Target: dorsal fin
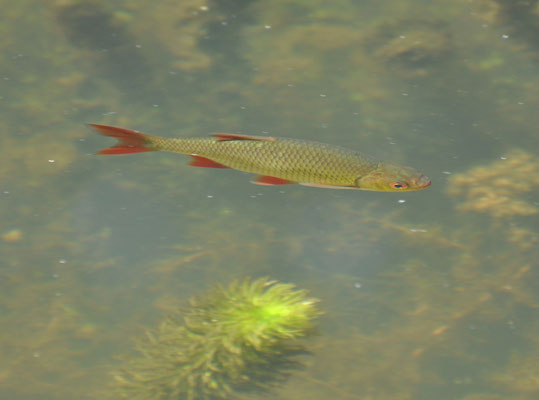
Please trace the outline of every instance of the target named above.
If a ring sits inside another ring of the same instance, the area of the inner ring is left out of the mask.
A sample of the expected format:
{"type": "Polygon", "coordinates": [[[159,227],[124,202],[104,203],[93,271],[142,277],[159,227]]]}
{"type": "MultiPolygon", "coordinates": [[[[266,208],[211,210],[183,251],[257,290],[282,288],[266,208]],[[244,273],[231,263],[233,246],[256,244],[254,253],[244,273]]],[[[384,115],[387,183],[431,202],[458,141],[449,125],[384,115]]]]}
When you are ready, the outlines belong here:
{"type": "Polygon", "coordinates": [[[212,136],[217,138],[217,141],[222,141],[245,140],[268,141],[272,142],[278,140],[274,137],[254,136],[238,134],[220,133],[214,133],[216,134],[212,134],[212,136]]]}

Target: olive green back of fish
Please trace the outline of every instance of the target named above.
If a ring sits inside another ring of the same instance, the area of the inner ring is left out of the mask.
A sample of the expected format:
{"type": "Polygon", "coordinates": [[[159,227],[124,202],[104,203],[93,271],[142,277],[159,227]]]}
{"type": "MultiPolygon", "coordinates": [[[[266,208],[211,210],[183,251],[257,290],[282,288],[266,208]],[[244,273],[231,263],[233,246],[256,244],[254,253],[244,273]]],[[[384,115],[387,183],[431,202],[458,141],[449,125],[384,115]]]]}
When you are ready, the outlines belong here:
{"type": "Polygon", "coordinates": [[[317,142],[294,139],[280,138],[261,138],[250,140],[230,140],[220,141],[215,138],[185,138],[171,139],[147,135],[145,139],[153,149],[186,154],[193,154],[207,158],[225,166],[239,170],[267,176],[277,177],[295,182],[342,186],[355,186],[356,179],[365,175],[377,168],[379,162],[371,157],[352,150],[317,142]]]}

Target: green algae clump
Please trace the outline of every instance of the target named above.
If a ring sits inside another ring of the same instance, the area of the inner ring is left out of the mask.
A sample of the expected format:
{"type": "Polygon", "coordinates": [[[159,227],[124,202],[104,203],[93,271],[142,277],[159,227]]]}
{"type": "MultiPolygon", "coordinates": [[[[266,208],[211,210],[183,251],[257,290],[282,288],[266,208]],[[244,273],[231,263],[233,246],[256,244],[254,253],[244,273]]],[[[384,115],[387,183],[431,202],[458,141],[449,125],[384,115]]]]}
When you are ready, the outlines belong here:
{"type": "Polygon", "coordinates": [[[206,294],[190,300],[190,305],[182,314],[183,319],[176,315],[167,317],[155,332],[147,332],[146,339],[137,343],[138,356],[130,360],[124,368],[115,374],[116,393],[119,397],[137,400],[186,399],[232,399],[236,389],[249,385],[259,388],[268,388],[280,375],[279,368],[289,367],[286,361],[299,350],[291,345],[294,339],[306,335],[312,328],[312,320],[320,314],[316,306],[317,300],[308,298],[306,290],[298,290],[294,285],[263,279],[253,280],[233,281],[227,288],[219,284],[206,294]]]}

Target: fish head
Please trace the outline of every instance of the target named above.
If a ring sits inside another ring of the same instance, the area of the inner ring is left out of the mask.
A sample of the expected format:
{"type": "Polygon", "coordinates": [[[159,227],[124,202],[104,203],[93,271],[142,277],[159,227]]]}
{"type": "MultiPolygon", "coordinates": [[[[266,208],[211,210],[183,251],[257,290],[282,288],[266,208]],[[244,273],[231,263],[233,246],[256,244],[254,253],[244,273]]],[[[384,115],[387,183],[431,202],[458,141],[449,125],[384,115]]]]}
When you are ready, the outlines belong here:
{"type": "Polygon", "coordinates": [[[356,179],[355,183],[358,189],[376,191],[390,191],[394,192],[401,191],[409,191],[420,190],[428,187],[431,183],[430,179],[418,171],[413,168],[390,163],[380,162],[376,169],[363,176],[356,179]]]}

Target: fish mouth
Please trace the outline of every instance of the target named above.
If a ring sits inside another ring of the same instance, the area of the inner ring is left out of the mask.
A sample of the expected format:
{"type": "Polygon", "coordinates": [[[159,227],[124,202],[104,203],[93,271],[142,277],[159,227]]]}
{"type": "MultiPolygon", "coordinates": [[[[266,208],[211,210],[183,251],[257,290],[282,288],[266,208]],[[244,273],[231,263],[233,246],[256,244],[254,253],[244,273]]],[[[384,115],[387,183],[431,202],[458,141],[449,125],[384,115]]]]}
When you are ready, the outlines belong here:
{"type": "Polygon", "coordinates": [[[417,179],[416,183],[419,188],[425,188],[431,185],[431,180],[427,177],[424,174],[417,179]]]}

